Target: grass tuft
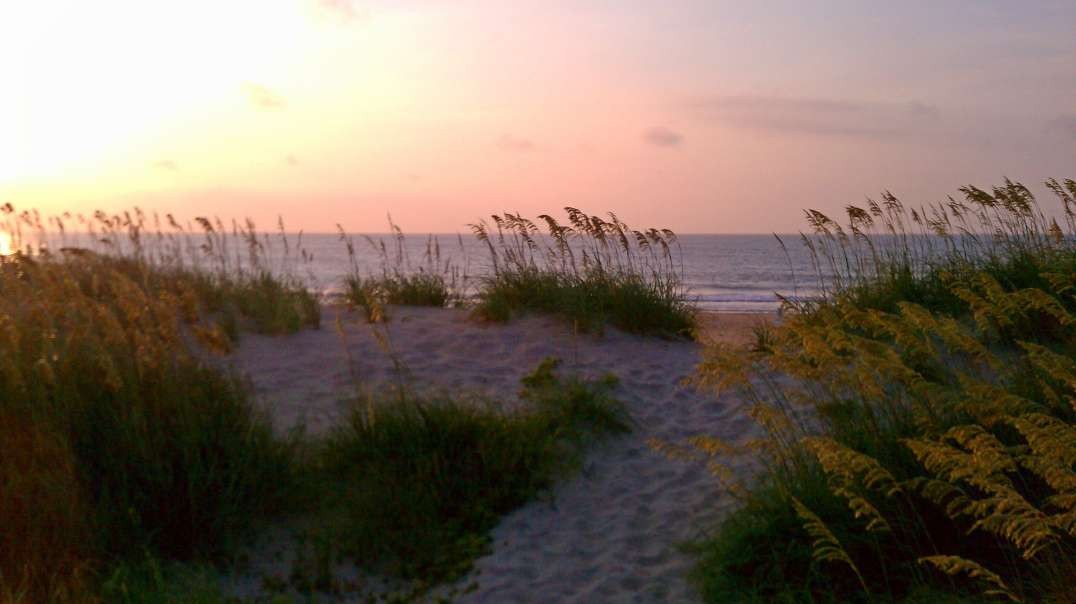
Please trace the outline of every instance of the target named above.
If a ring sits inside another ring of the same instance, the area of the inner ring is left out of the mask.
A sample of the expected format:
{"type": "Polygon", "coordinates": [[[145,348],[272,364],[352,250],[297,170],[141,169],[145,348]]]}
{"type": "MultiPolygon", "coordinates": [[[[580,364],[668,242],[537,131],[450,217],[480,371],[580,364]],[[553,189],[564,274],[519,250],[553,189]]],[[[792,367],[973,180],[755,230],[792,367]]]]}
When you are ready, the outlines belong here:
{"type": "Polygon", "coordinates": [[[554,361],[547,361],[524,380],[522,396],[530,405],[526,412],[506,413],[487,402],[438,397],[421,398],[410,395],[357,406],[347,422],[330,437],[322,454],[330,511],[326,524],[336,537],[333,541],[343,555],[354,558],[360,565],[406,579],[418,579],[429,584],[460,577],[489,546],[488,532],[500,517],[551,487],[555,480],[578,466],[583,448],[594,438],[630,429],[623,408],[610,395],[615,379],[591,381],[556,376],[554,361]]]}
{"type": "Polygon", "coordinates": [[[532,221],[517,214],[492,215],[492,226],[484,221],[471,226],[475,234],[489,249],[494,274],[485,279],[478,293],[477,314],[489,320],[504,321],[520,311],[536,311],[561,315],[581,331],[600,331],[607,323],[632,333],[673,337],[692,337],[696,325],[693,306],[688,300],[676,262],[677,237],[669,230],[634,231],[610,212],[608,221],[573,208],[566,208],[570,225],[561,225],[551,216],[543,215],[538,218],[546,227],[544,232],[532,221]]]}
{"type": "Polygon", "coordinates": [[[812,210],[808,214],[816,236],[805,239],[828,286],[823,300],[789,305],[790,314],[746,356],[711,348],[699,371],[700,382],[717,388],[737,387],[755,404],[752,412],[767,434],[740,451],[760,456],[765,468],[742,508],[725,520],[715,537],[697,545],[700,556],[696,574],[708,601],[932,601],[1067,601],[1069,579],[1076,571],[1076,359],[1076,231],[1076,181],[1046,183],[1060,197],[1067,231],[1041,212],[1026,187],[1009,181],[989,193],[973,187],[964,188],[965,199],[928,209],[906,210],[892,195],[866,209],[850,208],[847,228],[812,210]],[[876,223],[883,225],[881,236],[870,234],[876,223]]]}
{"type": "Polygon", "coordinates": [[[339,236],[347,251],[351,267],[350,272],[344,279],[344,298],[351,306],[363,309],[369,322],[378,322],[385,319],[385,305],[407,305],[445,307],[462,302],[466,276],[459,267],[441,257],[440,243],[432,235],[428,237],[421,264],[416,269],[408,255],[402,230],[390,220],[389,224],[391,233],[392,249],[382,240],[365,237],[367,243],[379,258],[381,267],[379,273],[364,273],[359,265],[353,239],[338,225],[339,236]]]}
{"type": "Polygon", "coordinates": [[[216,327],[202,322],[196,298],[182,292],[146,258],[83,252],[58,254],[42,249],[31,255],[22,253],[0,259],[0,456],[0,519],[4,524],[4,540],[0,552],[0,599],[20,601],[81,601],[94,599],[111,567],[143,555],[179,560],[211,560],[226,556],[232,546],[281,503],[292,469],[290,446],[274,437],[268,417],[256,408],[243,381],[212,366],[188,346],[188,333],[216,334],[216,327]]]}

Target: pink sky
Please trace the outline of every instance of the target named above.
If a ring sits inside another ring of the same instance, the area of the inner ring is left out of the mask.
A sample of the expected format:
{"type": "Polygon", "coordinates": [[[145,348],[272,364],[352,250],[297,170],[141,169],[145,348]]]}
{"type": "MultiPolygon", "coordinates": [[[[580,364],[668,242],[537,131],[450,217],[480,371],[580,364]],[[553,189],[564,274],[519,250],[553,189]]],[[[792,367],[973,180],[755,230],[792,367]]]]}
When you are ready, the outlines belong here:
{"type": "Polygon", "coordinates": [[[325,232],[340,223],[350,230],[382,230],[388,212],[409,232],[454,232],[489,212],[518,211],[532,215],[573,205],[595,214],[610,209],[637,226],[667,226],[682,232],[783,232],[801,229],[802,207],[834,211],[887,189],[913,204],[938,200],[967,183],[989,186],[1007,176],[1029,184],[1076,175],[1076,6],[1067,2],[635,2],[323,1],[143,2],[116,0],[5,4],[0,16],[0,201],[51,212],[140,207],[182,215],[249,216],[268,228],[282,214],[291,228],[325,232]]]}

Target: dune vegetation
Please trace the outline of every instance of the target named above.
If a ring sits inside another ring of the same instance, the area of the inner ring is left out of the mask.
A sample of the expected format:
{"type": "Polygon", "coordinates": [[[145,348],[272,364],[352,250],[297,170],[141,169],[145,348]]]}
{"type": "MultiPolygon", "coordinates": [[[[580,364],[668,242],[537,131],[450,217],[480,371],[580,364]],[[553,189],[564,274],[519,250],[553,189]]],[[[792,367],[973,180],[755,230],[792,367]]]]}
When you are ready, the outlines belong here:
{"type": "MultiPolygon", "coordinates": [[[[279,510],[292,468],[289,444],[274,437],[268,417],[256,406],[243,379],[207,364],[186,342],[195,338],[223,348],[231,341],[218,323],[203,320],[205,294],[188,281],[167,279],[153,263],[137,256],[119,257],[83,251],[45,252],[34,255],[17,254],[0,260],[0,364],[0,419],[0,520],[4,527],[4,546],[0,550],[0,601],[91,601],[116,568],[148,556],[178,561],[219,559],[261,519],[279,510]]],[[[272,290],[280,296],[261,305],[290,305],[287,285],[277,282],[272,290]]],[[[33,216],[7,213],[9,220],[32,222],[33,216]]],[[[214,292],[230,304],[234,292],[214,292]]]]}
{"type": "MultiPolygon", "coordinates": [[[[271,265],[268,241],[249,224],[228,233],[219,222],[203,221],[199,239],[176,224],[175,233],[145,232],[146,218],[139,214],[93,217],[87,247],[23,249],[0,259],[0,520],[4,527],[0,561],[0,602],[224,602],[219,573],[233,566],[247,541],[266,525],[301,517],[307,536],[333,535],[316,553],[320,560],[343,557],[363,568],[412,581],[412,598],[437,582],[458,577],[488,546],[488,532],[501,515],[534,497],[576,468],[585,445],[604,434],[628,430],[630,422],[611,393],[615,378],[589,381],[556,375],[557,360],[549,360],[523,381],[524,413],[506,413],[496,401],[476,401],[455,392],[428,398],[403,389],[373,393],[329,436],[282,435],[252,395],[250,384],[213,359],[232,348],[244,330],[275,334],[318,325],[320,300],[281,264],[271,265]]],[[[334,588],[333,579],[318,575],[302,559],[282,591],[301,594],[334,588]]],[[[44,231],[38,216],[5,208],[6,234],[19,250],[25,230],[44,231]]]]}
{"type": "MultiPolygon", "coordinates": [[[[467,281],[466,271],[456,264],[441,257],[440,241],[431,235],[427,238],[425,249],[420,262],[416,265],[409,256],[402,230],[389,219],[391,249],[384,239],[363,236],[364,241],[379,258],[380,271],[365,272],[360,268],[353,238],[338,225],[340,242],[346,247],[351,271],[343,279],[343,298],[349,305],[363,310],[368,320],[375,323],[386,319],[386,305],[407,305],[445,307],[463,303],[467,281]]],[[[459,245],[462,251],[462,238],[459,245]]]]}
{"type": "MultiPolygon", "coordinates": [[[[410,585],[399,598],[419,598],[437,583],[459,579],[490,546],[489,533],[498,520],[576,470],[589,443],[633,427],[609,377],[589,380],[557,373],[557,360],[547,360],[523,380],[520,412],[459,392],[419,393],[403,382],[359,397],[343,420],[326,435],[282,434],[253,396],[250,383],[217,360],[250,331],[277,335],[320,325],[321,296],[295,275],[309,259],[299,240],[259,234],[253,225],[199,219],[195,228],[140,213],[46,220],[4,207],[4,231],[17,252],[0,258],[0,592],[0,602],[224,602],[220,573],[235,566],[245,543],[269,523],[293,523],[304,547],[287,582],[266,589],[300,595],[344,590],[330,570],[342,561],[410,585]],[[51,245],[26,249],[34,234],[51,245]]],[[[780,325],[759,327],[750,350],[708,345],[695,377],[700,387],[741,392],[766,437],[733,444],[706,437],[658,446],[672,455],[703,457],[741,505],[708,538],[691,545],[699,560],[694,576],[706,601],[1065,601],[1076,553],[1076,181],[1046,183],[1061,201],[1060,223],[1041,210],[1027,188],[1008,181],[990,191],[967,187],[961,200],[912,210],[890,195],[848,211],[843,225],[812,209],[804,237],[823,295],[815,300],[787,300],[780,325]],[[738,454],[754,458],[761,470],[749,479],[725,465],[738,454]]],[[[353,262],[344,297],[376,323],[390,304],[471,305],[477,315],[496,322],[528,310],[561,316],[580,331],[600,331],[606,323],[630,332],[671,337],[691,336],[695,319],[677,264],[676,236],[669,231],[637,230],[568,208],[568,227],[542,215],[545,228],[511,213],[473,227],[490,254],[492,272],[468,295],[466,272],[444,261],[432,237],[418,268],[413,268],[396,225],[390,245],[370,239],[383,263],[380,273],[360,274],[352,239],[340,234],[353,262]]]]}
{"type": "Polygon", "coordinates": [[[563,225],[549,215],[538,216],[546,228],[544,233],[535,222],[518,214],[492,215],[492,225],[484,221],[472,225],[473,233],[488,247],[493,273],[483,280],[478,292],[476,312],[486,319],[503,322],[519,311],[539,311],[563,316],[582,332],[600,332],[604,325],[610,324],[628,332],[669,337],[692,337],[695,326],[694,311],[676,263],[679,255],[676,236],[671,230],[634,230],[610,212],[608,220],[586,214],[574,208],[566,208],[568,224],[563,225]]]}
{"type": "MultiPolygon", "coordinates": [[[[388,305],[469,306],[481,319],[502,322],[525,311],[561,316],[580,332],[600,333],[607,324],[632,333],[670,337],[694,337],[695,311],[678,265],[680,254],[675,233],[666,229],[633,230],[610,212],[608,220],[586,214],[574,208],[565,208],[568,224],[563,225],[547,214],[538,218],[545,228],[518,214],[491,215],[492,224],[483,220],[471,225],[473,233],[488,251],[488,274],[478,277],[468,276],[467,266],[442,258],[439,240],[430,235],[419,263],[409,258],[402,229],[390,220],[390,243],[364,235],[365,242],[379,259],[380,270],[364,270],[359,266],[354,239],[338,226],[341,242],[346,246],[352,269],[344,280],[344,301],[364,311],[371,322],[383,320],[388,305]]],[[[462,238],[459,251],[466,257],[462,238]]]]}
{"type": "MultiPolygon", "coordinates": [[[[584,450],[598,438],[628,431],[632,425],[622,404],[611,396],[617,381],[611,374],[595,381],[557,375],[559,360],[549,358],[523,379],[520,397],[527,404],[524,412],[508,413],[495,401],[448,395],[422,395],[406,390],[358,401],[344,422],[316,447],[316,496],[322,508],[309,540],[321,547],[315,558],[352,560],[366,569],[410,582],[417,591],[461,577],[490,546],[488,534],[501,516],[546,491],[555,481],[573,473],[580,465],[584,450]]],[[[321,589],[332,588],[330,573],[318,572],[324,579],[321,589]]]]}
{"type": "Polygon", "coordinates": [[[991,191],[965,187],[962,200],[919,209],[907,208],[891,195],[864,208],[849,206],[846,227],[816,211],[807,212],[813,232],[803,236],[827,285],[825,298],[807,304],[790,303],[781,326],[761,332],[751,354],[710,346],[696,376],[703,387],[738,389],[753,402],[752,414],[768,436],[745,444],[724,443],[701,436],[686,449],[708,458],[730,492],[743,499],[741,508],[725,520],[713,538],[695,544],[699,560],[695,575],[707,601],[1070,601],[1069,579],[1076,574],[1076,198],[1076,181],[1046,183],[1061,201],[1061,223],[1042,212],[1027,187],[1008,181],[991,191]],[[763,465],[759,476],[744,482],[721,463],[732,455],[751,455],[763,465]]]}

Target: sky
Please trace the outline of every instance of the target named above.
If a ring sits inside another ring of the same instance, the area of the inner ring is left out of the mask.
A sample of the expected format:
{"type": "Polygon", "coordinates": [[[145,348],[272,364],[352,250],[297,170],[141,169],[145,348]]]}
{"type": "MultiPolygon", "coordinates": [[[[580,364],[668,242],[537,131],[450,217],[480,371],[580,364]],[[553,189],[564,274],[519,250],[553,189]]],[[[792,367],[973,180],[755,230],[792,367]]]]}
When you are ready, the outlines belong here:
{"type": "Polygon", "coordinates": [[[793,232],[803,228],[802,208],[834,213],[888,189],[910,205],[941,200],[967,183],[989,188],[1007,177],[1033,185],[1051,177],[1076,179],[1076,1],[824,1],[626,0],[562,1],[396,0],[38,0],[0,5],[0,202],[50,213],[112,211],[136,206],[178,216],[250,217],[269,229],[282,215],[289,229],[383,231],[388,212],[407,232],[456,232],[491,212],[552,213],[569,204],[594,214],[612,210],[635,227],[670,227],[680,232],[793,232]]]}

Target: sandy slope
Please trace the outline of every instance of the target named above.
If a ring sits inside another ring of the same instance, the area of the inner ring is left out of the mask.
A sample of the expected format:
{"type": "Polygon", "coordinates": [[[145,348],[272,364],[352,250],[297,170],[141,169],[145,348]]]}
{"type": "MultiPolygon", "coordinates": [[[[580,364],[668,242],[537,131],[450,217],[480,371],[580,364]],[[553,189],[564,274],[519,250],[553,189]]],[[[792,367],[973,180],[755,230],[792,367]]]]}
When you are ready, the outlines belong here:
{"type": "MultiPolygon", "coordinates": [[[[602,337],[577,335],[554,317],[528,317],[502,325],[483,325],[470,320],[463,311],[419,308],[392,308],[392,321],[373,330],[353,313],[327,307],[321,329],[279,337],[246,336],[233,361],[250,376],[282,428],[301,421],[315,433],[330,426],[354,392],[356,378],[370,388],[403,378],[423,387],[476,390],[515,405],[520,378],[547,356],[561,357],[564,370],[594,375],[612,371],[622,380],[617,393],[638,425],[633,433],[603,443],[589,453],[582,474],[556,487],[551,500],[532,502],[506,517],[495,530],[493,553],[477,562],[476,572],[460,584],[478,581],[479,589],[463,598],[467,602],[632,601],[646,602],[698,600],[686,576],[693,560],[676,546],[695,537],[733,502],[715,489],[715,481],[698,465],[668,460],[645,444],[652,437],[675,442],[701,432],[735,442],[757,433],[736,397],[704,395],[681,383],[698,361],[699,345],[632,336],[611,329],[602,337]]],[[[742,341],[759,317],[723,315],[706,321],[713,337],[742,341]]]]}

